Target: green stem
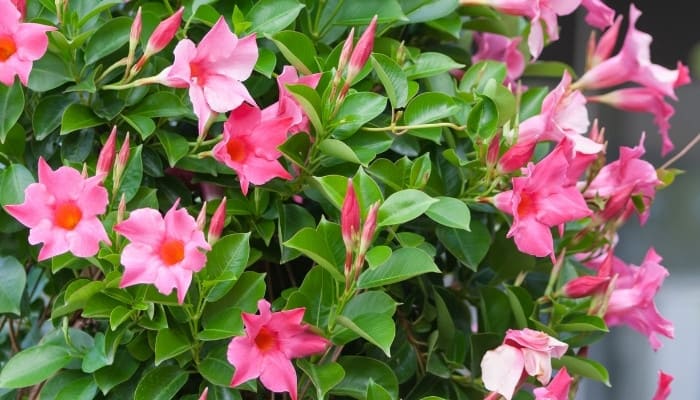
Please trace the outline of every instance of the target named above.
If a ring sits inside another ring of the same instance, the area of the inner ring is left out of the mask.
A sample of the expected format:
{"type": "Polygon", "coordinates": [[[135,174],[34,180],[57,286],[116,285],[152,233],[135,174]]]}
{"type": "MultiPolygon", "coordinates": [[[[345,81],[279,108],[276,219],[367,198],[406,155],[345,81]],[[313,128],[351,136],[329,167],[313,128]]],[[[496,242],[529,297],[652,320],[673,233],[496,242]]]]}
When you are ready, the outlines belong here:
{"type": "Polygon", "coordinates": [[[104,90],[123,90],[128,89],[139,86],[150,84],[155,84],[160,82],[157,76],[153,76],[149,77],[143,78],[128,83],[122,84],[110,84],[100,87],[104,90]]]}
{"type": "Polygon", "coordinates": [[[460,130],[462,131],[466,129],[466,126],[460,125],[455,124],[450,122],[440,122],[438,123],[421,124],[411,125],[392,125],[384,127],[363,127],[362,130],[372,132],[381,132],[390,131],[394,133],[398,131],[405,131],[413,129],[424,129],[438,127],[447,127],[456,130],[460,130]]]}
{"type": "Polygon", "coordinates": [[[104,79],[111,72],[118,68],[127,64],[127,58],[122,58],[122,59],[118,61],[109,67],[97,78],[96,82],[98,83],[104,79]]]}

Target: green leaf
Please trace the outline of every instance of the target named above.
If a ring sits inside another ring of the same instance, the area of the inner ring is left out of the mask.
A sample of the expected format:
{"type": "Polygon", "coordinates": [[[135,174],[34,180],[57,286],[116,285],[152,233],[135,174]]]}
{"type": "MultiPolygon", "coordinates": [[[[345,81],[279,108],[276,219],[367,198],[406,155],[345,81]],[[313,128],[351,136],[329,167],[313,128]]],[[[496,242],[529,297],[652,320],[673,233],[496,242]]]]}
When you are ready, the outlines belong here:
{"type": "Polygon", "coordinates": [[[604,320],[599,317],[582,314],[575,314],[573,315],[569,315],[560,322],[555,325],[554,328],[557,332],[565,331],[576,332],[609,332],[608,328],[604,320]]]}
{"type": "Polygon", "coordinates": [[[378,226],[384,226],[400,224],[407,222],[416,218],[429,209],[432,204],[439,200],[432,198],[423,192],[413,189],[407,189],[395,193],[389,196],[380,206],[378,212],[378,226]]]}
{"type": "Polygon", "coordinates": [[[382,54],[374,53],[370,59],[375,72],[382,83],[394,109],[405,107],[408,100],[408,83],[406,75],[399,65],[392,59],[382,54]]]}
{"type": "Polygon", "coordinates": [[[187,337],[175,329],[168,328],[166,329],[162,329],[158,331],[155,342],[155,365],[157,366],[166,360],[175,357],[184,352],[189,350],[192,346],[187,337]]]}
{"type": "Polygon", "coordinates": [[[519,118],[520,122],[524,120],[540,113],[543,100],[549,92],[547,87],[534,87],[529,89],[522,95],[520,103],[519,118]]]}
{"type": "Polygon", "coordinates": [[[149,95],[145,98],[137,105],[132,108],[128,113],[131,118],[138,116],[139,117],[155,118],[158,117],[180,117],[184,114],[189,114],[190,110],[182,104],[181,99],[171,92],[164,91],[160,91],[149,95]]]}
{"type": "Polygon", "coordinates": [[[286,308],[290,309],[292,308],[305,307],[306,311],[304,315],[304,320],[312,325],[321,327],[327,325],[329,315],[338,296],[338,283],[323,267],[313,267],[306,275],[298,291],[291,294],[288,300],[286,308]]]}
{"type": "Polygon", "coordinates": [[[34,178],[27,168],[21,164],[11,164],[10,166],[4,169],[0,176],[0,205],[4,206],[14,204],[21,204],[24,200],[24,192],[27,186],[34,183],[34,178]]]}
{"type": "Polygon", "coordinates": [[[408,79],[412,80],[424,78],[436,75],[450,71],[450,70],[463,68],[466,65],[455,62],[452,58],[444,54],[435,52],[426,52],[420,54],[414,62],[404,69],[408,79]]]}
{"type": "Polygon", "coordinates": [[[340,210],[346,194],[348,178],[340,175],[328,175],[321,177],[313,177],[314,181],[318,184],[319,189],[324,196],[336,209],[340,210]]]}
{"type": "Polygon", "coordinates": [[[340,139],[348,138],[364,125],[372,120],[382,113],[386,106],[386,98],[378,94],[369,92],[358,92],[348,95],[339,109],[337,114],[330,124],[335,127],[333,130],[333,135],[340,139]]]}
{"type": "Polygon", "coordinates": [[[123,3],[119,0],[101,0],[97,2],[91,1],[86,1],[78,2],[78,5],[75,7],[81,19],[78,22],[78,27],[81,27],[91,20],[93,18],[101,13],[106,10],[107,10],[115,5],[123,3]]]}
{"type": "Polygon", "coordinates": [[[292,24],[297,18],[304,5],[295,0],[262,0],[255,3],[248,13],[247,18],[252,24],[252,31],[256,32],[261,36],[273,34],[278,32],[292,24]]]}
{"type": "Polygon", "coordinates": [[[99,388],[105,395],[113,388],[121,383],[125,382],[134,375],[140,364],[130,356],[128,352],[124,350],[117,351],[112,365],[105,367],[95,371],[94,376],[96,382],[99,388]]]}
{"type": "Polygon", "coordinates": [[[450,35],[456,39],[460,38],[462,27],[462,21],[460,15],[456,12],[454,12],[449,15],[443,18],[438,19],[426,22],[426,24],[432,28],[441,31],[450,35]]]}
{"type": "Polygon", "coordinates": [[[476,271],[479,264],[487,254],[491,243],[491,237],[489,231],[483,224],[478,221],[472,220],[470,223],[471,231],[440,226],[436,227],[436,233],[438,238],[451,254],[473,271],[476,271]]]}
{"type": "Polygon", "coordinates": [[[20,315],[20,307],[23,293],[25,289],[26,281],[26,274],[24,268],[16,258],[8,256],[6,257],[0,257],[0,271],[2,271],[2,279],[0,282],[0,314],[9,313],[20,315]]]}
{"type": "Polygon", "coordinates": [[[73,103],[68,106],[65,110],[62,117],[61,128],[60,134],[63,135],[79,130],[97,126],[104,124],[105,122],[94,114],[91,108],[81,104],[73,103]]]}
{"type": "Polygon", "coordinates": [[[366,399],[368,388],[372,382],[376,383],[382,387],[390,394],[391,398],[398,399],[399,397],[397,378],[391,368],[384,363],[373,358],[357,356],[343,356],[337,361],[345,371],[345,378],[329,392],[332,394],[343,396],[348,396],[357,399],[362,400],[366,399]]]}
{"type": "Polygon", "coordinates": [[[428,0],[430,1],[421,0],[415,1],[401,0],[403,10],[412,24],[432,21],[447,16],[459,7],[459,0],[428,0]]]}
{"type": "Polygon", "coordinates": [[[18,120],[22,113],[25,101],[22,86],[16,79],[12,86],[6,86],[0,83],[0,117],[0,142],[4,143],[7,136],[10,130],[18,120]]]}
{"type": "Polygon", "coordinates": [[[344,258],[344,246],[342,242],[339,225],[322,220],[317,229],[309,228],[304,228],[299,231],[290,239],[282,244],[286,246],[298,250],[302,253],[310,258],[320,266],[327,270],[337,281],[344,282],[345,280],[342,270],[342,266],[344,258]]]}
{"type": "Polygon", "coordinates": [[[463,201],[450,197],[437,197],[437,202],[432,204],[425,213],[430,218],[434,221],[444,226],[469,231],[471,218],[469,208],[463,201]]]}
{"type": "Polygon", "coordinates": [[[116,198],[121,198],[122,193],[124,195],[127,202],[131,200],[136,194],[140,188],[143,175],[143,164],[141,155],[142,145],[138,145],[135,149],[131,149],[129,162],[128,162],[123,174],[121,184],[116,198]]]}
{"type": "Polygon", "coordinates": [[[226,347],[223,346],[208,353],[206,357],[198,366],[199,373],[208,381],[219,386],[229,387],[234,371],[234,367],[228,362],[226,354],[226,347]]]}
{"type": "Polygon", "coordinates": [[[20,388],[34,385],[47,379],[57,371],[67,365],[72,359],[67,348],[63,346],[51,345],[40,345],[31,347],[16,354],[5,364],[0,374],[0,388],[20,388]]]}
{"type": "Polygon", "coordinates": [[[327,363],[322,365],[313,364],[305,359],[298,359],[296,363],[299,368],[308,376],[316,389],[317,398],[321,399],[324,398],[325,394],[343,380],[345,373],[342,367],[336,362],[327,363]]]}
{"type": "Polygon", "coordinates": [[[204,329],[197,334],[197,338],[203,341],[218,340],[225,339],[243,334],[243,323],[241,317],[241,310],[235,307],[233,307],[214,314],[207,314],[202,323],[204,329]]]}
{"type": "Polygon", "coordinates": [[[392,400],[391,394],[385,389],[381,386],[377,384],[370,378],[367,394],[367,400],[392,400]]]}
{"type": "Polygon", "coordinates": [[[300,105],[318,134],[324,132],[324,128],[321,121],[320,116],[321,105],[322,103],[318,93],[311,87],[301,84],[286,85],[287,89],[300,105]]]}
{"type": "Polygon", "coordinates": [[[34,62],[28,83],[28,88],[36,92],[44,92],[58,87],[67,82],[73,81],[73,79],[67,65],[60,57],[48,51],[42,58],[34,62]]]}
{"type": "Polygon", "coordinates": [[[119,49],[128,43],[132,23],[132,19],[127,17],[119,17],[109,20],[100,26],[91,37],[85,49],[85,55],[84,59],[86,64],[93,64],[103,58],[119,49]]]}
{"type": "Polygon", "coordinates": [[[479,137],[483,139],[489,139],[494,135],[498,127],[498,123],[499,117],[497,108],[494,102],[489,98],[485,96],[482,96],[475,106],[470,110],[467,122],[467,131],[470,135],[479,137]]]}
{"type": "Polygon", "coordinates": [[[466,71],[459,84],[459,91],[468,92],[475,90],[478,92],[482,92],[486,84],[490,79],[494,79],[498,83],[504,82],[507,72],[506,66],[501,62],[486,60],[477,63],[473,65],[466,71]]]}
{"type": "Polygon", "coordinates": [[[423,274],[433,272],[439,273],[440,271],[430,255],[419,248],[408,247],[398,249],[393,252],[387,261],[373,269],[367,270],[361,274],[358,283],[358,288],[365,289],[383,286],[402,281],[423,274]]]}
{"type": "Polygon", "coordinates": [[[557,369],[565,366],[571,375],[578,375],[601,382],[610,388],[609,374],[606,368],[601,364],[593,360],[586,358],[565,355],[558,359],[552,358],[552,367],[557,369]]]}
{"type": "Polygon", "coordinates": [[[291,161],[302,168],[305,165],[308,153],[311,146],[310,136],[302,133],[301,135],[295,134],[292,135],[281,145],[277,148],[291,161]]]}
{"type": "Polygon", "coordinates": [[[64,386],[58,393],[55,398],[57,400],[90,400],[94,399],[98,388],[96,383],[92,376],[89,375],[72,381],[64,386]]]}
{"type": "MultiPolygon", "coordinates": [[[[295,204],[283,204],[279,209],[279,221],[278,225],[279,229],[280,249],[280,264],[284,264],[298,257],[301,253],[296,250],[280,245],[285,241],[289,240],[293,235],[301,229],[308,227],[313,228],[316,224],[314,217],[306,209],[295,204]]],[[[306,135],[294,135],[297,136],[308,136],[306,135]]]]}
{"type": "Polygon", "coordinates": [[[207,296],[207,301],[214,302],[225,296],[232,287],[243,272],[247,265],[250,253],[250,233],[238,233],[225,236],[218,240],[207,255],[207,262],[203,272],[206,284],[215,284],[207,296]]]}
{"type": "Polygon", "coordinates": [[[161,143],[166,154],[170,166],[173,168],[178,161],[188,154],[189,150],[189,143],[187,139],[176,133],[167,131],[159,130],[156,135],[161,143]]]}
{"type": "MultiPolygon", "coordinates": [[[[404,113],[404,123],[408,126],[413,126],[447,118],[455,114],[459,109],[452,98],[445,94],[436,92],[429,92],[418,95],[409,102],[404,113]]],[[[430,138],[434,137],[428,132],[435,132],[436,139],[432,139],[439,143],[441,128],[431,128],[413,129],[408,132],[415,136],[430,138]]]]}
{"type": "Polygon", "coordinates": [[[291,31],[282,31],[273,35],[271,39],[289,63],[297,69],[301,74],[308,75],[318,70],[315,58],[316,56],[316,50],[313,42],[305,35],[299,32],[291,31]]]}
{"type": "Polygon", "coordinates": [[[381,349],[385,353],[387,357],[391,357],[390,352],[391,345],[395,336],[395,325],[393,319],[390,315],[375,313],[363,314],[351,319],[341,315],[336,318],[337,323],[353,332],[381,349]]]}
{"type": "Polygon", "coordinates": [[[42,98],[37,105],[32,116],[32,125],[36,140],[42,140],[59,127],[64,113],[66,109],[73,101],[70,96],[60,95],[50,95],[42,98]]]}
{"type": "Polygon", "coordinates": [[[332,139],[328,138],[330,139],[325,139],[319,144],[319,148],[322,153],[327,156],[340,160],[357,164],[362,164],[361,160],[357,156],[355,153],[348,145],[341,141],[336,139],[332,139]]]}
{"type": "Polygon", "coordinates": [[[134,395],[134,400],[169,400],[175,397],[179,390],[186,382],[188,378],[188,372],[185,370],[175,365],[160,365],[149,371],[144,374],[137,386],[134,395]]]}
{"type": "Polygon", "coordinates": [[[340,25],[367,25],[375,14],[378,16],[377,22],[380,24],[389,23],[396,21],[406,21],[407,19],[400,6],[396,0],[384,0],[380,1],[372,0],[355,0],[352,2],[343,4],[333,23],[340,25]]]}
{"type": "Polygon", "coordinates": [[[254,70],[268,78],[271,78],[275,68],[277,61],[275,53],[268,49],[259,46],[258,51],[259,52],[258,57],[254,70]]]}
{"type": "Polygon", "coordinates": [[[122,118],[131,126],[137,131],[143,140],[147,139],[155,130],[156,126],[153,120],[149,118],[137,115],[126,115],[122,114],[122,118]]]}

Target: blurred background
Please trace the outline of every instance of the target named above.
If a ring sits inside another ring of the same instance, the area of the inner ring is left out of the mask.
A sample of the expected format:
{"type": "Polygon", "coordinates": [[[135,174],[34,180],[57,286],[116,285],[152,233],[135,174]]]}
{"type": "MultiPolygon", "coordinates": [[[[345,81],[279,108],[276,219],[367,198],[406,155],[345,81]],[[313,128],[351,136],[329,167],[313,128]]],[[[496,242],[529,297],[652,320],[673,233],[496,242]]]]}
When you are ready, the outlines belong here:
{"type": "MultiPolygon", "coordinates": [[[[621,230],[616,255],[629,263],[640,264],[648,248],[653,246],[664,259],[663,264],[671,272],[655,300],[662,315],[675,323],[675,340],[662,339],[663,347],[657,352],[652,351],[645,337],[625,327],[612,328],[612,333],[591,349],[590,356],[608,367],[612,388],[588,381],[583,384],[577,400],[624,400],[651,399],[656,389],[657,374],[660,369],[674,376],[671,399],[700,399],[700,261],[700,154],[699,145],[672,166],[686,171],[672,186],[657,193],[648,222],[642,228],[635,217],[621,230]]],[[[619,145],[633,146],[638,143],[641,132],[646,131],[646,159],[658,167],[679,151],[700,132],[700,2],[683,0],[639,0],[633,2],[643,13],[637,24],[638,29],[651,34],[654,39],[651,50],[652,62],[674,69],[678,59],[690,66],[693,79],[699,81],[677,89],[679,101],[672,104],[675,108],[670,135],[677,148],[664,159],[660,158],[660,137],[650,115],[620,112],[604,106],[588,105],[592,116],[600,116],[608,141],[608,161],[617,159],[619,145]]],[[[579,72],[583,70],[586,45],[590,30],[583,19],[586,12],[582,11],[559,22],[562,29],[561,41],[551,46],[541,58],[570,60],[579,72]]],[[[603,0],[620,14],[625,15],[622,30],[626,29],[630,1],[603,0]]]]}

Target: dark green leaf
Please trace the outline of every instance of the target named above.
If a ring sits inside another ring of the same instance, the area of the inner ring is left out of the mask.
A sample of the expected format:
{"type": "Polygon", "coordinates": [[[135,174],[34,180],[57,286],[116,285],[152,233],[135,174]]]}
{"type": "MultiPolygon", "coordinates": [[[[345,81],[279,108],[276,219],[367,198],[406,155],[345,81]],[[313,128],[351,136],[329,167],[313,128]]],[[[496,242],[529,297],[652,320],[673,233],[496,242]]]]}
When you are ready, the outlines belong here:
{"type": "Polygon", "coordinates": [[[383,286],[398,282],[423,274],[431,272],[440,272],[432,257],[422,250],[418,248],[412,248],[401,248],[394,251],[386,262],[373,269],[363,272],[360,276],[358,283],[358,287],[364,289],[383,286]]]}
{"type": "Polygon", "coordinates": [[[331,124],[334,128],[333,135],[340,139],[345,139],[353,134],[364,125],[375,118],[384,111],[386,104],[386,98],[378,94],[369,92],[357,92],[347,96],[337,113],[331,124]]]}
{"type": "Polygon", "coordinates": [[[310,379],[316,388],[317,398],[322,399],[327,392],[343,380],[345,373],[342,367],[336,362],[327,363],[322,365],[313,364],[305,359],[297,359],[297,365],[310,379]]]}
{"type": "Polygon", "coordinates": [[[314,44],[307,36],[299,32],[291,31],[284,31],[274,34],[271,39],[289,63],[293,66],[302,74],[307,75],[318,70],[315,59],[316,51],[314,44]]]}
{"type": "Polygon", "coordinates": [[[51,345],[40,345],[31,347],[16,354],[5,364],[0,374],[0,387],[5,388],[18,388],[31,386],[43,381],[68,364],[72,358],[69,353],[69,350],[63,346],[51,345]]]}
{"type": "Polygon", "coordinates": [[[261,36],[270,35],[278,32],[285,28],[294,22],[304,6],[296,0],[263,0],[255,3],[248,13],[247,18],[252,24],[251,30],[258,33],[261,36]]]}
{"type": "Polygon", "coordinates": [[[53,95],[44,97],[40,100],[35,109],[32,119],[32,126],[37,140],[42,140],[52,132],[59,127],[64,113],[73,100],[69,96],[61,95],[53,95]]]}
{"type": "Polygon", "coordinates": [[[470,224],[471,232],[466,230],[440,226],[436,227],[436,233],[440,241],[447,249],[454,256],[472,270],[476,271],[479,264],[488,252],[491,241],[491,237],[486,227],[478,221],[472,220],[470,224]]]}
{"type": "Polygon", "coordinates": [[[22,86],[16,79],[12,86],[5,86],[4,84],[0,84],[0,117],[0,142],[4,143],[7,136],[10,130],[18,120],[21,115],[24,108],[24,100],[25,102],[22,86]]]}
{"type": "Polygon", "coordinates": [[[186,138],[176,133],[160,130],[156,132],[156,134],[162,145],[167,157],[169,165],[172,167],[182,158],[188,154],[189,148],[189,143],[186,138]]]}
{"type": "Polygon", "coordinates": [[[559,359],[552,358],[552,367],[557,368],[566,367],[570,374],[577,375],[595,380],[601,382],[609,387],[610,386],[608,370],[603,365],[593,360],[586,358],[565,355],[559,359]]]}
{"type": "Polygon", "coordinates": [[[448,227],[470,231],[470,224],[471,218],[470,211],[466,204],[462,201],[451,197],[437,197],[438,202],[432,204],[425,213],[428,217],[442,225],[448,227]]]}
{"type": "Polygon", "coordinates": [[[189,350],[192,346],[188,339],[185,335],[174,329],[169,328],[158,331],[155,342],[155,365],[157,366],[166,360],[174,357],[184,352],[189,350]]]}
{"type": "Polygon", "coordinates": [[[397,378],[391,369],[384,363],[372,358],[356,356],[344,356],[337,361],[345,371],[345,377],[338,385],[331,389],[330,393],[343,396],[349,396],[356,399],[365,400],[370,382],[374,382],[384,388],[391,396],[391,398],[399,398],[397,378]]]}
{"type": "Polygon", "coordinates": [[[413,189],[407,189],[395,193],[388,197],[380,206],[378,212],[378,226],[384,226],[400,224],[407,222],[416,218],[428,210],[433,204],[439,201],[432,198],[423,192],[413,189]]]}
{"type": "Polygon", "coordinates": [[[483,139],[489,139],[494,135],[498,127],[498,122],[499,118],[498,111],[495,104],[490,98],[483,96],[472,109],[469,114],[467,122],[467,130],[470,135],[479,137],[483,139]]]}
{"type": "Polygon", "coordinates": [[[175,397],[182,386],[186,383],[188,376],[187,371],[175,365],[160,365],[144,374],[137,386],[134,395],[134,400],[169,400],[175,397]]]}
{"type": "Polygon", "coordinates": [[[450,71],[450,70],[463,68],[466,65],[455,62],[452,58],[444,54],[435,52],[426,52],[421,54],[412,64],[405,68],[405,71],[408,79],[420,79],[436,75],[450,71]]]}
{"type": "Polygon", "coordinates": [[[24,268],[16,258],[8,256],[6,257],[0,257],[0,271],[2,271],[2,280],[0,280],[0,314],[9,313],[20,315],[20,306],[26,283],[26,274],[24,268]]]}
{"type": "Polygon", "coordinates": [[[85,64],[93,64],[108,55],[114,52],[128,43],[131,26],[133,22],[131,18],[125,17],[118,17],[108,21],[99,27],[91,37],[85,49],[85,64]]]}
{"type": "Polygon", "coordinates": [[[74,81],[69,71],[68,67],[62,59],[53,53],[47,52],[42,58],[34,62],[27,86],[30,89],[37,92],[44,92],[58,87],[67,82],[74,81]]]}
{"type": "Polygon", "coordinates": [[[29,170],[21,164],[11,164],[9,167],[5,168],[0,177],[0,205],[21,204],[24,200],[24,192],[27,186],[34,182],[34,178],[29,170]]]}
{"type": "Polygon", "coordinates": [[[96,116],[90,108],[84,105],[76,103],[73,103],[68,106],[63,113],[61,125],[61,135],[63,135],[79,130],[101,125],[106,122],[96,116]]]}
{"type": "Polygon", "coordinates": [[[408,83],[406,75],[398,64],[392,59],[382,54],[374,53],[370,59],[375,72],[382,83],[394,109],[405,107],[408,100],[408,83]]]}

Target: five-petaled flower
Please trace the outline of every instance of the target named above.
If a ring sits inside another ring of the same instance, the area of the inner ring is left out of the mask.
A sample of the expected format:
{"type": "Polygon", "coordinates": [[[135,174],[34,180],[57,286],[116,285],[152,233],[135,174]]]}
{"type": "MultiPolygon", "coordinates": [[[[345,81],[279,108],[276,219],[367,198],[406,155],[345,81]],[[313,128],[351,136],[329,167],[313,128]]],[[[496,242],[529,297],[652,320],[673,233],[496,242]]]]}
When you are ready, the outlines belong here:
{"type": "Polygon", "coordinates": [[[39,158],[38,173],[39,182],[31,184],[25,189],[25,199],[23,204],[6,206],[7,212],[30,229],[28,240],[30,244],[44,243],[39,253],[38,260],[44,260],[69,251],[79,257],[92,257],[99,251],[99,242],[110,244],[106,231],[96,216],[105,213],[108,202],[108,193],[102,185],[102,176],[85,178],[75,169],[64,166],[53,171],[43,158],[39,158]]]}
{"type": "Polygon", "coordinates": [[[143,208],[132,211],[128,219],[116,225],[113,229],[131,241],[122,251],[121,262],[124,266],[124,273],[120,284],[121,288],[142,283],[152,283],[163,295],[169,295],[173,288],[177,289],[178,302],[182,304],[192,279],[193,273],[203,269],[207,256],[201,251],[211,249],[195,220],[185,209],[178,209],[177,201],[163,217],[159,211],[151,208],[143,208]]]}
{"type": "Polygon", "coordinates": [[[232,339],[228,347],[227,357],[229,362],[236,368],[230,386],[237,386],[244,382],[259,377],[261,382],[265,387],[274,392],[288,392],[293,400],[297,400],[297,377],[291,359],[307,356],[324,351],[329,343],[326,339],[310,331],[309,326],[302,323],[305,308],[299,308],[278,312],[271,312],[269,303],[262,298],[258,303],[259,315],[247,313],[242,313],[246,334],[232,339]]]}

